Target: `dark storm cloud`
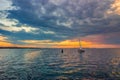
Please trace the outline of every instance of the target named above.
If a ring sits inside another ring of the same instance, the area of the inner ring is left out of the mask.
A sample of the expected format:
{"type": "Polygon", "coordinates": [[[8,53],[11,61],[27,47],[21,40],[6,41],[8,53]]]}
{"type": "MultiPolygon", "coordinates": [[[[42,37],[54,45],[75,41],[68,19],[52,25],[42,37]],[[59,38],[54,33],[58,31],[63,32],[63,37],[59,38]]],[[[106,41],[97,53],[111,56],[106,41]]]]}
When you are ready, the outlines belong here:
{"type": "MultiPolygon", "coordinates": [[[[47,34],[43,33],[39,34],[36,34],[37,38],[34,36],[30,36],[32,37],[27,39],[30,39],[34,37],[34,39],[45,39],[58,40],[71,39],[80,36],[84,36],[96,34],[104,34],[108,33],[119,32],[120,30],[119,25],[120,27],[120,16],[116,15],[109,15],[108,17],[106,12],[110,7],[110,6],[114,0],[11,0],[13,1],[13,5],[19,8],[19,10],[10,10],[9,13],[10,13],[8,17],[12,19],[16,19],[22,24],[26,24],[33,27],[39,28],[46,31],[52,31],[56,33],[54,34],[47,34]]],[[[19,37],[22,39],[26,39],[25,37],[21,36],[19,37]]],[[[23,33],[27,36],[29,34],[23,33]]],[[[21,32],[20,34],[17,35],[21,35],[21,32]]],[[[17,36],[16,34],[15,36],[17,36]]]]}

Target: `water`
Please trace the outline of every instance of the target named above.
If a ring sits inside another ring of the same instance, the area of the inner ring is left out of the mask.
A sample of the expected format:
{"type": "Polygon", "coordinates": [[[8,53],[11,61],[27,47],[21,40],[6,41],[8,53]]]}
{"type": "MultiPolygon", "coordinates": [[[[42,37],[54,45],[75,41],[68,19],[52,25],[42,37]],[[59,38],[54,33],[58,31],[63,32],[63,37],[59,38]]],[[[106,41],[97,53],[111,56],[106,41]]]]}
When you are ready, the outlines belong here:
{"type": "Polygon", "coordinates": [[[0,80],[120,80],[120,49],[86,49],[85,53],[81,54],[80,55],[77,51],[77,49],[63,49],[64,51],[65,52],[61,53],[61,49],[0,49],[0,80]]]}

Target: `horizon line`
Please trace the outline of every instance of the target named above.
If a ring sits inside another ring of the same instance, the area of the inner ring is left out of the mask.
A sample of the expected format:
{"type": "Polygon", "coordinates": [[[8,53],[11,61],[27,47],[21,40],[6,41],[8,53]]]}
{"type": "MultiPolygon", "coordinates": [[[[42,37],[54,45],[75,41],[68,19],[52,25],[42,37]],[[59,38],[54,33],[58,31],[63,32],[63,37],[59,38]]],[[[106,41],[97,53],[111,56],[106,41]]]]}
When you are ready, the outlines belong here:
{"type": "MultiPolygon", "coordinates": [[[[0,49],[46,49],[44,48],[50,49],[54,49],[55,47],[43,47],[45,48],[41,47],[0,47],[0,49]]],[[[117,49],[118,48],[119,50],[119,47],[83,47],[83,49],[89,49],[93,48],[96,49],[94,48],[98,49],[102,48],[100,49],[105,48],[109,48],[107,49],[112,48],[116,48],[117,49]]],[[[63,49],[73,49],[71,48],[76,49],[80,47],[70,47],[72,48],[68,47],[68,48],[63,47],[63,49]]],[[[58,48],[60,47],[56,47],[57,50],[58,49],[62,49],[62,47],[58,48]]]]}

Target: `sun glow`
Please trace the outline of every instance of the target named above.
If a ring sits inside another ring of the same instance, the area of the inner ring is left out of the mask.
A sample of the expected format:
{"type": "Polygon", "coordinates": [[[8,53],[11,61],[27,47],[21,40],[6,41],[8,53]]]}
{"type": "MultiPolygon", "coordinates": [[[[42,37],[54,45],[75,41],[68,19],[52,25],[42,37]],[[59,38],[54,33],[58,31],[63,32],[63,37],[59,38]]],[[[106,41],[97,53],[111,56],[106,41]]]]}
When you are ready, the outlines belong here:
{"type": "MultiPolygon", "coordinates": [[[[75,40],[71,41],[73,40],[67,40],[63,41],[60,41],[62,42],[58,43],[56,47],[61,48],[78,48],[79,46],[79,42],[77,41],[73,41],[75,40]]],[[[81,41],[82,46],[85,47],[91,47],[89,46],[93,44],[91,42],[81,41]]]]}
{"type": "MultiPolygon", "coordinates": [[[[20,45],[22,44],[15,44],[5,41],[0,41],[0,47],[21,47],[26,48],[24,47],[37,48],[79,48],[80,47],[79,42],[79,41],[75,39],[76,40],[66,40],[58,42],[56,41],[44,40],[46,41],[42,40],[25,40],[21,42],[24,42],[24,44],[20,45]]],[[[116,48],[120,47],[119,45],[110,44],[106,44],[94,42],[88,41],[81,41],[81,44],[83,48],[116,48]]]]}
{"type": "MultiPolygon", "coordinates": [[[[120,47],[120,45],[108,44],[99,43],[87,41],[81,41],[81,44],[83,48],[116,48],[120,47]]],[[[65,40],[67,41],[63,41],[59,43],[55,46],[52,47],[61,48],[79,48],[80,47],[79,42],[80,41],[74,40],[65,40]]]]}
{"type": "Polygon", "coordinates": [[[0,46],[5,47],[12,47],[14,45],[12,43],[0,41],[0,46]]]}

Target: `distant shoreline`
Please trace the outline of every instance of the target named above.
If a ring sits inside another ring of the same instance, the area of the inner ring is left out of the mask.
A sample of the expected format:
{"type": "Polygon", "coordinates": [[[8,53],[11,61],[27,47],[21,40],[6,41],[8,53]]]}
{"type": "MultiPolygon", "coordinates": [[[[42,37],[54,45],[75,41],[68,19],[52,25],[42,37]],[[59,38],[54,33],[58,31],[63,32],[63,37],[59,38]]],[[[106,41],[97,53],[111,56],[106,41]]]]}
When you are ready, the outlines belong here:
{"type": "MultiPolygon", "coordinates": [[[[77,48],[43,48],[31,47],[0,47],[0,49],[79,49],[77,48]]],[[[120,49],[120,48],[82,48],[85,49],[120,49]]]]}
{"type": "Polygon", "coordinates": [[[43,48],[39,48],[29,47],[0,47],[0,49],[41,49],[43,48]]]}

